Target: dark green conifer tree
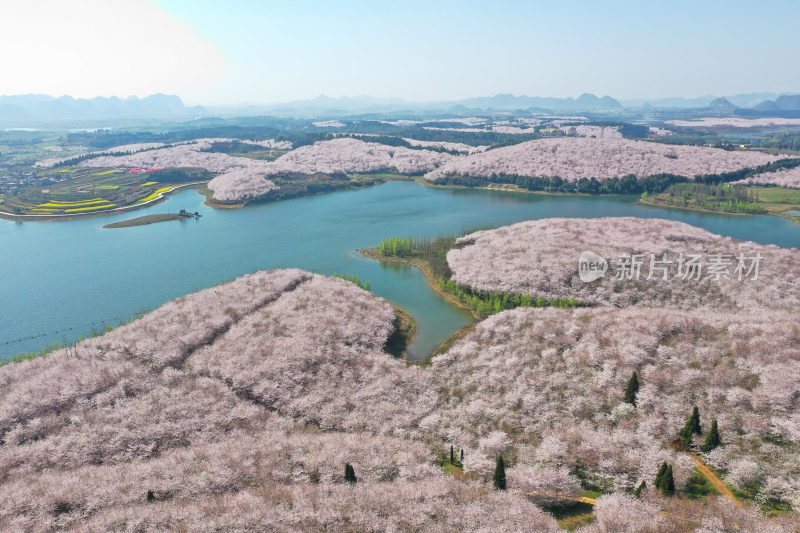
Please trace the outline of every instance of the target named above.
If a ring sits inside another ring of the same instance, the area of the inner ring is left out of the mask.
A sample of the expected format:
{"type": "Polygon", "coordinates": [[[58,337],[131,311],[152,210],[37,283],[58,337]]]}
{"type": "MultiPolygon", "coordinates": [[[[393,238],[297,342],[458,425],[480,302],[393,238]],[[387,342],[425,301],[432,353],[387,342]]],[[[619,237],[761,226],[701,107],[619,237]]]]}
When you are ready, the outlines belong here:
{"type": "Polygon", "coordinates": [[[636,397],[640,386],[637,373],[635,370],[627,383],[625,394],[625,402],[636,406],[636,397]]]}
{"type": "Polygon", "coordinates": [[[654,485],[657,489],[661,489],[661,485],[662,481],[667,469],[667,463],[663,462],[658,471],[654,483],[654,485]]]}
{"type": "Polygon", "coordinates": [[[634,492],[634,496],[638,498],[641,497],[642,492],[646,489],[646,483],[643,479],[641,482],[635,490],[634,492]]]}
{"type": "Polygon", "coordinates": [[[708,452],[714,449],[720,445],[721,441],[718,429],[718,424],[716,419],[714,419],[708,432],[704,443],[702,447],[703,452],[708,452]]]}
{"type": "Polygon", "coordinates": [[[662,479],[662,489],[661,489],[664,494],[671,495],[675,493],[675,487],[673,473],[672,465],[668,465],[667,469],[662,479]]]}
{"type": "Polygon", "coordinates": [[[493,479],[494,487],[499,490],[506,490],[506,478],[504,461],[502,456],[498,456],[494,473],[493,479]]]}
{"type": "Polygon", "coordinates": [[[702,428],[700,422],[700,417],[698,408],[694,405],[692,412],[685,425],[681,431],[679,436],[687,446],[691,444],[692,440],[694,434],[702,435],[702,428]]]}
{"type": "Polygon", "coordinates": [[[353,468],[350,463],[346,463],[345,466],[344,478],[346,482],[351,483],[356,483],[357,479],[353,468]]]}
{"type": "Polygon", "coordinates": [[[692,412],[688,421],[686,425],[691,427],[691,432],[698,435],[702,434],[702,428],[701,428],[699,411],[697,406],[694,406],[692,412]]]}

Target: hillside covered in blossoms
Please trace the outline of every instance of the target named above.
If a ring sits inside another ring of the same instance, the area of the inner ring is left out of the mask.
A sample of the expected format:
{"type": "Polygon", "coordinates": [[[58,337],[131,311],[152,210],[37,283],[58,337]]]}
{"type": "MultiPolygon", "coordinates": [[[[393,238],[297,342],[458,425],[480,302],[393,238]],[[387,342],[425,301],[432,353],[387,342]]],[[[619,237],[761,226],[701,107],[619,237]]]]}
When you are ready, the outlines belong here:
{"type": "Polygon", "coordinates": [[[640,178],[658,174],[674,174],[691,178],[697,175],[720,173],[758,166],[775,161],[778,157],[756,152],[729,151],[713,148],[664,144],[602,136],[598,138],[584,137],[575,137],[533,140],[472,155],[450,162],[426,174],[426,179],[433,182],[452,175],[489,178],[492,174],[503,174],[536,177],[559,177],[567,181],[575,181],[581,178],[595,178],[600,181],[632,174],[640,178]]]}
{"type": "MultiPolygon", "coordinates": [[[[724,143],[715,147],[668,142],[676,132],[662,127],[588,121],[585,117],[557,117],[488,119],[470,118],[433,121],[382,121],[374,134],[375,123],[328,121],[310,123],[318,132],[284,138],[200,137],[172,142],[141,142],[37,161],[34,167],[55,172],[54,177],[73,164],[79,169],[98,169],[96,176],[129,172],[148,173],[167,169],[188,175],[184,182],[207,183],[204,193],[215,207],[239,207],[251,201],[277,200],[325,191],[363,187],[359,177],[365,175],[372,185],[390,179],[413,179],[433,185],[481,186],[490,183],[512,184],[522,189],[596,194],[659,193],[672,184],[697,180],[712,184],[734,181],[737,185],[767,184],[795,188],[796,160],[788,153],[743,149],[724,143]],[[207,174],[201,180],[190,176],[195,169],[207,174]]],[[[118,205],[119,199],[109,202],[118,205]]]]}
{"type": "MultiPolygon", "coordinates": [[[[786,291],[785,297],[750,301],[723,283],[701,290],[695,305],[682,306],[657,293],[655,282],[624,289],[626,296],[616,300],[607,289],[569,293],[593,305],[574,309],[518,308],[488,317],[426,365],[410,365],[385,351],[397,324],[391,305],[350,282],[295,270],[261,272],[175,300],[123,327],[39,358],[0,367],[0,495],[6,503],[0,513],[0,526],[7,529],[137,530],[183,528],[195,531],[274,529],[485,531],[500,523],[513,530],[558,531],[555,519],[542,509],[563,498],[578,498],[588,485],[602,492],[594,505],[594,521],[579,531],[704,531],[733,526],[743,530],[789,532],[800,525],[792,513],[769,519],[751,504],[737,505],[720,495],[701,505],[648,488],[631,495],[642,482],[649,488],[661,464],[669,462],[676,489],[682,491],[695,479],[693,458],[670,445],[696,405],[704,432],[715,419],[724,443],[703,454],[703,460],[757,504],[793,506],[800,502],[797,403],[800,399],[796,284],[769,261],[795,261],[797,251],[725,239],[684,224],[661,222],[663,230],[641,233],[642,219],[552,219],[470,234],[447,256],[455,278],[477,288],[543,294],[547,286],[558,287],[562,268],[545,244],[519,260],[515,256],[530,245],[524,239],[548,237],[610,254],[652,249],[677,253],[721,247],[764,256],[759,277],[786,291]],[[506,460],[507,490],[493,490],[492,476],[497,456],[506,460]],[[450,446],[463,451],[462,472],[448,473],[442,466],[450,446]],[[635,372],[641,383],[633,404],[626,395],[626,383],[635,372]],[[516,278],[498,267],[503,260],[519,271],[516,278]],[[611,238],[597,227],[607,227],[618,247],[601,248],[611,238]],[[345,480],[345,465],[351,465],[357,482],[345,480]],[[551,281],[531,277],[541,267],[551,281]]],[[[565,250],[575,272],[578,258],[565,250]]]]}
{"type": "Polygon", "coordinates": [[[752,176],[735,183],[739,184],[745,184],[762,185],[766,184],[798,189],[800,189],[800,166],[795,168],[759,174],[752,176]]]}
{"type": "Polygon", "coordinates": [[[447,261],[456,282],[483,290],[535,295],[551,299],[573,297],[586,304],[621,307],[634,304],[665,305],[686,308],[713,305],[726,309],[743,309],[769,307],[800,308],[800,251],[724,237],[684,223],[662,219],[645,219],[629,217],[587,219],[557,218],[528,221],[496,229],[476,232],[460,238],[456,248],[448,252],[447,261]],[[576,266],[583,251],[590,251],[605,259],[608,269],[603,277],[590,283],[581,282],[576,266]]]}

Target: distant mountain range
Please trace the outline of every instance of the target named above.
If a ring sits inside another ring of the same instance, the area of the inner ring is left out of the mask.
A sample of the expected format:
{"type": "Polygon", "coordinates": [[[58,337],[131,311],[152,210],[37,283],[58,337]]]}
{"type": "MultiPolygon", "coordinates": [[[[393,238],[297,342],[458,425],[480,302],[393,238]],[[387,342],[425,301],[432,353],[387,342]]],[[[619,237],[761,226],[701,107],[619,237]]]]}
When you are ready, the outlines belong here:
{"type": "Polygon", "coordinates": [[[585,93],[576,98],[564,98],[517,96],[510,94],[500,94],[490,97],[471,98],[455,102],[454,105],[487,110],[509,110],[539,108],[554,111],[605,111],[622,109],[622,105],[616,100],[609,96],[598,97],[589,93],[585,93]]]}
{"type": "Polygon", "coordinates": [[[51,122],[98,119],[103,120],[126,119],[167,119],[190,118],[208,113],[202,106],[187,107],[177,95],[156,94],[141,98],[133,96],[124,99],[116,97],[97,97],[89,99],[77,99],[70,96],[55,97],[37,94],[0,96],[0,123],[51,122]]]}
{"type": "Polygon", "coordinates": [[[222,108],[211,108],[210,111],[225,114],[276,114],[301,117],[318,116],[341,116],[359,114],[434,112],[449,112],[461,114],[473,112],[501,112],[525,110],[530,112],[553,113],[614,113],[624,111],[651,110],[703,111],[715,114],[731,114],[744,110],[750,113],[787,111],[794,110],[793,99],[798,97],[769,92],[731,95],[723,97],[707,96],[692,98],[672,98],[653,100],[630,100],[621,102],[610,96],[599,97],[590,93],[585,93],[576,98],[535,97],[503,93],[486,97],[476,97],[459,100],[422,103],[411,103],[398,98],[386,99],[362,96],[334,98],[323,95],[316,98],[272,105],[222,108]]]}
{"type": "Polygon", "coordinates": [[[597,112],[622,110],[622,105],[610,96],[598,97],[592,94],[585,93],[577,98],[565,98],[518,96],[511,94],[499,94],[489,97],[476,97],[459,100],[422,103],[411,103],[398,98],[386,99],[367,96],[344,97],[336,98],[321,95],[317,98],[263,106],[242,106],[210,108],[210,111],[225,114],[276,114],[296,116],[340,116],[358,114],[413,112],[453,112],[460,113],[494,111],[509,111],[524,110],[538,112],[597,112]]]}
{"type": "Polygon", "coordinates": [[[723,97],[706,96],[695,98],[671,98],[655,100],[630,100],[621,102],[610,96],[599,97],[593,94],[585,93],[576,98],[535,97],[505,93],[486,97],[476,97],[459,100],[422,103],[411,103],[398,98],[380,98],[361,96],[335,98],[322,95],[316,98],[271,105],[256,105],[204,108],[200,106],[187,107],[177,95],[156,94],[142,98],[99,97],[88,99],[78,99],[68,96],[57,97],[35,94],[0,97],[0,127],[76,124],[81,122],[157,120],[179,120],[210,116],[238,116],[277,115],[299,117],[339,117],[351,115],[379,115],[412,116],[416,114],[467,114],[471,113],[524,111],[538,113],[594,113],[611,115],[652,110],[661,113],[677,113],[693,115],[796,116],[800,114],[800,94],[765,93],[742,94],[723,97]]]}
{"type": "MultiPolygon", "coordinates": [[[[687,98],[677,97],[658,99],[647,99],[625,100],[621,102],[625,108],[633,108],[643,106],[654,108],[667,108],[671,109],[692,108],[702,108],[709,107],[713,101],[719,97],[715,95],[706,95],[701,97],[687,98]]],[[[769,92],[757,92],[722,96],[728,101],[737,107],[742,108],[750,108],[764,101],[777,98],[781,95],[781,93],[769,92]]]]}
{"type": "Polygon", "coordinates": [[[754,109],[767,112],[792,111],[800,111],[800,95],[783,95],[773,100],[764,101],[754,106],[754,109]]]}

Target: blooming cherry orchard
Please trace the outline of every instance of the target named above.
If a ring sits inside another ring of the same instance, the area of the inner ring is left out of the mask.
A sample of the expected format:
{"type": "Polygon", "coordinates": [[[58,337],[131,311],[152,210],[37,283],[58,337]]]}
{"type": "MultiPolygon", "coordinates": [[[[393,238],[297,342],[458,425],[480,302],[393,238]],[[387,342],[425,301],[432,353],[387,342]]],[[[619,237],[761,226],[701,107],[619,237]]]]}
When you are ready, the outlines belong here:
{"type": "Polygon", "coordinates": [[[799,252],[727,239],[684,224],[623,218],[590,220],[554,219],[524,223],[467,236],[447,258],[457,280],[490,290],[535,290],[537,294],[575,294],[596,306],[572,309],[519,308],[495,314],[475,325],[428,365],[410,365],[384,351],[397,322],[392,305],[349,282],[293,269],[260,272],[173,301],[125,326],[41,357],[0,367],[0,530],[139,531],[143,530],[458,531],[559,531],[556,520],[536,506],[579,497],[586,485],[605,490],[595,507],[596,521],[579,530],[585,533],[613,531],[797,531],[797,514],[767,520],[754,506],[732,506],[718,498],[696,503],[646,490],[640,500],[625,493],[645,480],[650,486],[661,463],[671,464],[677,490],[685,488],[696,466],[689,456],[669,446],[696,405],[704,432],[717,419],[723,445],[702,454],[736,488],[753,494],[756,503],[800,506],[800,364],[797,286],[791,270],[799,252]],[[604,254],[629,254],[651,248],[659,252],[700,251],[705,265],[711,265],[716,248],[764,258],[756,280],[750,271],[737,290],[712,276],[706,285],[691,285],[700,296],[683,306],[691,279],[660,289],[655,280],[628,288],[624,278],[586,283],[577,278],[577,257],[584,245],[604,254]],[[451,446],[464,450],[464,475],[445,475],[440,460],[451,446]],[[507,490],[492,490],[491,478],[499,455],[507,464],[507,490]],[[626,384],[635,370],[640,384],[634,405],[626,402],[626,384]],[[571,258],[562,265],[554,250],[557,241],[571,258]],[[344,464],[352,465],[357,483],[345,482],[344,464]],[[604,288],[572,293],[569,286],[593,285],[604,288]]]}
{"type": "Polygon", "coordinates": [[[398,173],[409,174],[420,174],[434,169],[446,162],[456,158],[451,154],[428,150],[419,150],[365,142],[361,140],[349,138],[339,138],[328,141],[320,141],[312,145],[298,148],[282,156],[268,165],[268,175],[287,174],[374,172],[395,169],[398,173]]]}
{"type": "Polygon", "coordinates": [[[781,158],[759,152],[739,151],[728,151],[714,148],[674,145],[616,138],[565,137],[534,140],[495,149],[453,160],[426,174],[426,179],[434,181],[450,176],[488,177],[498,173],[535,177],[553,177],[558,176],[567,181],[593,177],[601,181],[610,178],[633,174],[640,178],[661,173],[668,173],[686,176],[691,178],[697,175],[726,172],[759,166],[781,158]]]}
{"type": "Polygon", "coordinates": [[[789,169],[779,170],[772,172],[758,174],[736,182],[738,184],[744,184],[763,185],[768,184],[792,188],[800,188],[800,166],[789,169]]]}
{"type": "Polygon", "coordinates": [[[485,151],[489,146],[474,146],[461,143],[434,141],[426,141],[407,138],[402,139],[411,145],[425,148],[432,147],[443,148],[447,150],[470,154],[485,151]]]}
{"type": "Polygon", "coordinates": [[[544,468],[552,491],[573,493],[577,480],[563,472],[574,472],[579,465],[584,479],[617,491],[635,487],[644,479],[650,485],[661,462],[673,464],[676,484],[681,487],[695,467],[688,457],[666,446],[677,435],[695,404],[700,408],[704,429],[715,418],[724,432],[725,446],[706,455],[707,462],[728,472],[728,481],[738,488],[770,487],[786,501],[800,501],[797,454],[800,449],[800,331],[793,311],[729,312],[706,308],[689,311],[634,306],[622,309],[593,309],[519,308],[488,317],[445,353],[433,358],[433,371],[440,389],[440,404],[420,425],[471,451],[464,467],[486,477],[485,462],[501,454],[513,462],[508,479],[535,478],[535,468],[544,468]],[[624,402],[625,384],[635,370],[642,383],[635,407],[624,402]],[[527,473],[523,476],[510,474],[517,469],[527,473]]]}
{"type": "MultiPolygon", "coordinates": [[[[121,155],[125,154],[130,155],[141,151],[154,149],[164,147],[165,143],[136,143],[113,147],[105,150],[87,152],[85,155],[121,155]]],[[[44,159],[35,163],[35,166],[45,168],[51,168],[58,164],[65,162],[75,157],[75,154],[68,157],[44,159]]]]}
{"type": "Polygon", "coordinates": [[[206,138],[159,149],[142,151],[131,154],[116,156],[112,155],[96,157],[83,161],[78,165],[91,168],[102,167],[181,168],[201,168],[214,172],[223,172],[235,168],[264,165],[263,162],[245,158],[235,157],[222,153],[210,151],[215,142],[229,141],[229,139],[217,139],[206,138]]]}
{"type": "Polygon", "coordinates": [[[208,183],[208,189],[212,191],[214,199],[225,202],[231,202],[244,201],[262,197],[274,190],[278,189],[277,185],[266,178],[266,169],[262,167],[245,167],[245,168],[230,170],[215,177],[208,183]]]}
{"type": "Polygon", "coordinates": [[[567,135],[581,137],[610,138],[624,138],[618,127],[604,126],[576,125],[578,126],[561,126],[559,129],[567,135]]]}
{"type": "Polygon", "coordinates": [[[639,303],[689,307],[716,305],[723,308],[800,307],[800,251],[723,237],[684,223],[669,220],[620,217],[613,218],[575,219],[557,218],[528,221],[492,230],[481,231],[459,238],[459,247],[448,252],[447,260],[456,282],[483,290],[504,291],[552,299],[575,297],[579,303],[609,306],[625,306],[639,303]],[[607,262],[608,271],[596,281],[583,282],[579,270],[579,259],[584,251],[592,252],[607,262]]]}
{"type": "Polygon", "coordinates": [[[394,323],[392,306],[350,283],[291,269],[256,274],[173,301],[127,326],[41,358],[0,367],[0,495],[6,503],[0,510],[0,530],[163,530],[180,526],[192,531],[247,530],[342,530],[342,523],[368,532],[404,528],[479,531],[501,523],[518,530],[557,531],[556,521],[516,493],[496,493],[483,483],[445,477],[415,423],[437,400],[432,374],[385,354],[383,347],[394,323]],[[342,482],[343,463],[353,464],[359,481],[355,486],[342,482]]]}

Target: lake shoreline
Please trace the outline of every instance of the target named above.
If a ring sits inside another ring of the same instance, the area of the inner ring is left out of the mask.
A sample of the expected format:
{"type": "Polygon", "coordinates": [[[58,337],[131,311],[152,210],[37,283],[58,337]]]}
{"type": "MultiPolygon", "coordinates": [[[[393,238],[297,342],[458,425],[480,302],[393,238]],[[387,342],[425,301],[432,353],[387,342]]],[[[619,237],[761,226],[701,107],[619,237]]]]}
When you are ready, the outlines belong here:
{"type": "Polygon", "coordinates": [[[497,227],[531,219],[571,216],[585,217],[626,216],[680,220],[726,236],[786,247],[798,247],[800,227],[791,221],[774,217],[734,217],[641,206],[631,198],[540,196],[490,193],[484,190],[448,191],[399,180],[374,187],[258,205],[237,211],[208,209],[195,189],[172,194],[157,212],[200,211],[203,215],[202,224],[152,224],[136,231],[118,232],[102,230],[102,225],[145,214],[109,217],[108,221],[76,220],[68,224],[22,224],[1,220],[0,227],[8,254],[1,269],[5,279],[21,280],[8,286],[0,310],[8,325],[2,341],[13,340],[14,344],[0,347],[0,358],[41,349],[56,342],[73,342],[106,322],[157,307],[170,300],[255,270],[296,267],[311,271],[346,272],[372,282],[375,294],[408,310],[418,323],[418,334],[408,350],[409,360],[424,359],[453,334],[472,321],[474,315],[439,291],[437,274],[429,280],[421,270],[389,265],[383,258],[370,258],[352,251],[370,248],[385,239],[401,234],[427,236],[459,234],[469,227],[497,227]],[[73,269],[74,262],[91,256],[90,268],[73,269]],[[46,288],[33,294],[25,288],[35,281],[46,288]],[[152,254],[152,261],[141,261],[143,253],[152,254]],[[63,267],[53,268],[53,256],[63,267]],[[44,315],[36,310],[45,308],[50,311],[44,315]]]}
{"type": "MultiPolygon", "coordinates": [[[[347,174],[348,182],[335,184],[328,190],[306,190],[293,192],[279,197],[267,195],[245,201],[231,202],[222,202],[213,199],[213,191],[203,187],[199,192],[206,198],[204,205],[216,209],[239,209],[247,206],[274,203],[299,198],[317,196],[335,192],[358,190],[378,186],[393,181],[416,181],[414,176],[381,172],[373,174],[347,174]]],[[[278,188],[276,194],[281,194],[278,188]]]]}
{"type": "Polygon", "coordinates": [[[434,277],[433,272],[428,262],[423,259],[391,256],[384,256],[379,253],[377,247],[357,250],[363,257],[380,262],[402,264],[415,267],[422,271],[429,286],[433,291],[466,313],[471,317],[471,322],[453,333],[438,346],[424,359],[417,361],[408,362],[425,366],[431,363],[432,358],[448,349],[457,340],[473,329],[481,319],[476,312],[463,304],[458,298],[442,289],[434,277]]]}
{"type": "Polygon", "coordinates": [[[800,224],[800,217],[794,216],[784,213],[767,209],[767,213],[741,213],[690,206],[682,206],[648,200],[638,199],[639,203],[646,206],[667,209],[675,209],[683,211],[727,215],[743,217],[760,216],[774,216],[791,220],[800,224]]]}
{"type": "Polygon", "coordinates": [[[417,362],[408,360],[407,348],[413,343],[417,336],[419,329],[417,321],[408,311],[397,305],[390,303],[395,313],[395,328],[387,340],[384,349],[395,357],[402,359],[408,363],[412,364],[417,362]]]}

